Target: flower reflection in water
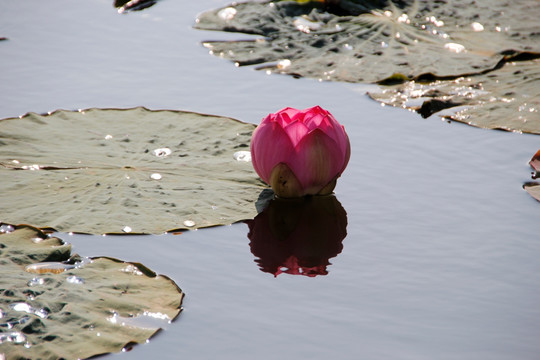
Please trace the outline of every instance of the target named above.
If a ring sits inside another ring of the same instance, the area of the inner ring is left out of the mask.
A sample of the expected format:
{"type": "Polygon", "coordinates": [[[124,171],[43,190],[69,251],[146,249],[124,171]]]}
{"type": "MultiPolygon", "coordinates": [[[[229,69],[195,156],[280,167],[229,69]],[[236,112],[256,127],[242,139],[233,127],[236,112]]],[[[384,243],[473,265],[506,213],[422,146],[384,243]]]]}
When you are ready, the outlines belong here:
{"type": "Polygon", "coordinates": [[[262,271],[277,275],[284,273],[295,275],[302,275],[311,277],[328,274],[327,267],[330,263],[329,259],[335,257],[341,252],[343,247],[342,242],[346,236],[347,218],[346,212],[340,203],[334,195],[314,196],[295,199],[286,199],[276,198],[269,201],[265,209],[252,220],[248,221],[251,252],[257,257],[256,261],[262,271]]]}

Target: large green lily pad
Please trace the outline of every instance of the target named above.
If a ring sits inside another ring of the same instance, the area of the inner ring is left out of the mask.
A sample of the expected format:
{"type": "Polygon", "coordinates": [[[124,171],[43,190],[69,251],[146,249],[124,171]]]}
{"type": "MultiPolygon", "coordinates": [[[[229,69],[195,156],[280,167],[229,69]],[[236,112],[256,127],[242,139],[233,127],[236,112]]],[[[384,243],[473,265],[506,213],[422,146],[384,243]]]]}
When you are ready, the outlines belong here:
{"type": "Polygon", "coordinates": [[[0,220],[9,223],[28,223],[41,228],[51,227],[57,230],[88,233],[160,233],[176,229],[191,229],[231,223],[252,218],[256,215],[255,202],[264,185],[258,178],[252,167],[246,154],[254,126],[229,118],[177,111],[153,111],[143,108],[128,109],[90,109],[78,111],[57,111],[47,115],[30,113],[21,117],[0,120],[0,191],[2,198],[0,205],[0,220]]]}
{"type": "Polygon", "coordinates": [[[388,1],[334,0],[330,1],[284,1],[235,3],[227,7],[205,12],[198,17],[194,28],[260,35],[262,38],[236,41],[208,41],[203,43],[213,54],[233,61],[239,66],[259,64],[259,69],[299,76],[306,76],[326,80],[357,82],[379,82],[397,73],[401,74],[400,81],[418,78],[444,78],[485,71],[495,68],[504,55],[505,50],[521,51],[540,51],[540,33],[537,26],[540,15],[540,7],[533,1],[481,0],[477,1],[461,0],[443,1],[415,0],[388,1]]]}
{"type": "Polygon", "coordinates": [[[478,127],[536,134],[540,134],[540,58],[530,60],[521,54],[513,62],[511,56],[503,67],[495,71],[484,74],[462,77],[452,80],[437,80],[427,83],[412,81],[405,84],[384,87],[378,92],[368,94],[374,99],[384,104],[406,108],[419,112],[424,118],[449,108],[453,109],[440,113],[443,117],[478,127]]]}
{"type": "Polygon", "coordinates": [[[236,3],[224,8],[208,11],[200,15],[195,25],[198,29],[227,31],[257,35],[261,38],[236,41],[208,41],[203,43],[213,54],[233,61],[239,66],[256,64],[258,69],[301,77],[305,76],[325,80],[356,82],[373,82],[383,85],[404,84],[392,87],[383,86],[380,91],[370,94],[372,98],[385,104],[414,109],[426,117],[443,109],[467,106],[445,115],[454,120],[481,127],[531,133],[540,133],[540,72],[538,59],[540,55],[540,32],[538,28],[540,8],[535,1],[481,0],[476,1],[460,0],[402,0],[393,2],[382,0],[306,0],[236,3]]]}
{"type": "Polygon", "coordinates": [[[182,292],[171,279],[155,273],[138,263],[128,263],[109,258],[83,258],[71,255],[70,245],[55,237],[48,237],[39,229],[27,226],[12,227],[4,225],[0,234],[0,267],[2,274],[0,282],[0,356],[9,359],[69,359],[88,358],[96,355],[120,351],[131,344],[143,343],[167,323],[176,318],[181,310],[182,292]]]}

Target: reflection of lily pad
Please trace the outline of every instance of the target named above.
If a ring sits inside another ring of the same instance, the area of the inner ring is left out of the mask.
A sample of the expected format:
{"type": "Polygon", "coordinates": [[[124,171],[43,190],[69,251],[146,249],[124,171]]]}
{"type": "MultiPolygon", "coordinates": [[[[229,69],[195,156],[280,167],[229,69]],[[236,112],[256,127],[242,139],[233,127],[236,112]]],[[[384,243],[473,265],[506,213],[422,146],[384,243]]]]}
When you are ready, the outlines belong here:
{"type": "Polygon", "coordinates": [[[540,54],[531,54],[526,57],[521,53],[514,60],[519,60],[525,57],[525,61],[509,61],[501,68],[495,71],[475,76],[462,77],[454,80],[442,81],[438,80],[428,83],[423,83],[412,81],[402,85],[398,85],[382,88],[380,92],[369,93],[371,97],[385,104],[417,110],[423,117],[427,117],[442,110],[459,106],[467,106],[444,116],[450,119],[485,128],[540,134],[540,59],[529,60],[529,57],[540,57],[540,54]]]}
{"type": "Polygon", "coordinates": [[[199,29],[226,31],[260,35],[261,39],[241,41],[209,41],[204,43],[213,54],[234,61],[239,65],[263,64],[260,69],[300,76],[306,76],[329,80],[357,82],[374,82],[384,80],[396,72],[406,75],[401,80],[423,77],[451,77],[494,69],[503,57],[502,51],[511,49],[518,52],[539,50],[540,34],[537,30],[537,22],[540,17],[540,7],[532,1],[517,1],[510,4],[502,0],[477,1],[459,0],[448,2],[424,0],[395,2],[403,6],[399,7],[388,1],[355,1],[372,10],[361,14],[331,13],[319,1],[303,2],[290,1],[237,3],[225,8],[204,12],[197,20],[195,27],[199,29]],[[372,8],[381,3],[387,4],[379,9],[372,8]]]}
{"type": "Polygon", "coordinates": [[[67,359],[86,358],[100,354],[120,351],[127,345],[144,342],[159,330],[163,322],[172,321],[180,312],[183,294],[171,279],[154,273],[141,264],[124,262],[109,258],[82,259],[76,256],[70,258],[70,247],[57,238],[47,236],[39,230],[28,226],[22,226],[13,231],[7,231],[4,224],[4,233],[0,232],[0,267],[2,274],[0,281],[0,352],[9,358],[56,359],[63,358],[67,359]]]}
{"type": "Polygon", "coordinates": [[[253,170],[249,162],[235,160],[235,153],[249,150],[250,137],[255,126],[228,118],[176,111],[152,111],[142,108],[124,110],[112,109],[90,109],[82,111],[57,111],[49,115],[28,114],[22,117],[0,120],[0,191],[2,198],[0,205],[0,220],[11,223],[28,223],[40,227],[51,227],[58,230],[93,233],[161,233],[170,229],[203,227],[231,223],[255,217],[256,213],[253,205],[264,186],[253,170]]]}

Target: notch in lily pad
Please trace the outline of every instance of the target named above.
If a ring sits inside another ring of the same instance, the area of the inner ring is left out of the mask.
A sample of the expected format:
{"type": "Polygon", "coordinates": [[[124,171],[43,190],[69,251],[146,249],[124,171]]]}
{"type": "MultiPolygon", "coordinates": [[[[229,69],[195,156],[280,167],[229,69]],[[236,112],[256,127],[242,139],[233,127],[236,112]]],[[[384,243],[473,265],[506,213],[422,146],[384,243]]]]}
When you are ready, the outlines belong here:
{"type": "Polygon", "coordinates": [[[192,229],[229,224],[254,217],[257,211],[253,205],[264,186],[248,161],[235,157],[236,152],[248,150],[254,126],[234,119],[190,112],[164,110],[154,111],[143,108],[127,109],[89,109],[77,111],[60,110],[44,115],[30,113],[18,118],[0,119],[0,192],[3,197],[0,203],[0,220],[9,223],[29,223],[40,228],[51,228],[61,232],[134,234],[139,233],[162,233],[179,229],[192,229]]]}

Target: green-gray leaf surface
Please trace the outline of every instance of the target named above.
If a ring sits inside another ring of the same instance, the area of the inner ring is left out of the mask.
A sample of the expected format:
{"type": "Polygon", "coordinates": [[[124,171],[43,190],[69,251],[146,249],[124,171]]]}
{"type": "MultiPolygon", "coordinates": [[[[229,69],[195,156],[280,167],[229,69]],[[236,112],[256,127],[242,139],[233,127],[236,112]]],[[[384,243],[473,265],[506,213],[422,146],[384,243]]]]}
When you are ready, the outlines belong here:
{"type": "Polygon", "coordinates": [[[485,74],[463,77],[453,80],[442,81],[438,80],[428,83],[421,83],[413,81],[404,84],[381,88],[380,92],[373,92],[369,94],[374,99],[386,104],[411,109],[419,112],[422,116],[427,117],[444,109],[453,108],[447,113],[442,113],[446,118],[478,127],[536,134],[540,134],[540,59],[523,61],[511,61],[507,63],[499,70],[485,74]],[[457,106],[464,106],[458,109],[454,110],[457,106]]]}
{"type": "Polygon", "coordinates": [[[382,0],[329,0],[323,1],[284,1],[239,3],[200,14],[195,27],[199,29],[227,31],[257,35],[261,38],[236,41],[207,41],[203,44],[215,55],[234,61],[240,66],[258,64],[258,69],[301,77],[305,76],[325,80],[355,82],[375,82],[382,85],[405,84],[397,87],[382,87],[379,93],[369,94],[375,99],[389,105],[411,108],[426,116],[447,108],[467,106],[451,113],[448,117],[474,126],[540,134],[540,63],[534,60],[540,58],[540,33],[538,25],[540,7],[536,1],[476,0],[402,0],[393,2],[382,0]]]}
{"type": "Polygon", "coordinates": [[[204,44],[215,55],[229,59],[240,65],[264,64],[260,67],[275,72],[332,80],[355,82],[378,82],[396,73],[400,73],[411,79],[424,75],[443,77],[479,72],[494,68],[503,57],[504,50],[525,51],[540,51],[540,33],[538,29],[540,6],[533,1],[481,0],[477,1],[459,0],[436,1],[426,0],[405,0],[394,3],[390,1],[353,1],[341,0],[343,9],[348,2],[363,5],[365,12],[358,14],[339,13],[335,8],[325,7],[314,1],[302,4],[295,1],[253,2],[240,3],[201,14],[197,20],[195,27],[199,29],[226,31],[260,35],[260,39],[244,41],[209,41],[204,44]]]}
{"type": "Polygon", "coordinates": [[[180,311],[183,294],[176,284],[169,278],[155,273],[138,263],[128,263],[110,258],[81,258],[77,256],[70,257],[71,248],[60,239],[47,236],[37,228],[21,226],[7,230],[5,224],[0,233],[0,312],[0,355],[4,355],[6,359],[69,359],[88,358],[96,355],[120,351],[127,345],[145,342],[162,327],[177,317],[180,311]]]}
{"type": "Polygon", "coordinates": [[[527,191],[527,193],[537,200],[540,201],[540,184],[535,182],[530,182],[523,185],[523,189],[527,191]]]}
{"type": "Polygon", "coordinates": [[[143,108],[128,109],[90,109],[78,111],[57,111],[48,115],[28,114],[22,117],[0,120],[0,191],[2,198],[0,205],[0,220],[9,223],[28,223],[41,228],[51,227],[59,231],[90,233],[162,233],[169,230],[198,228],[231,223],[256,216],[255,202],[264,185],[258,178],[250,162],[236,160],[234,154],[240,151],[248,151],[251,134],[255,126],[229,118],[177,111],[153,111],[143,108]]]}

